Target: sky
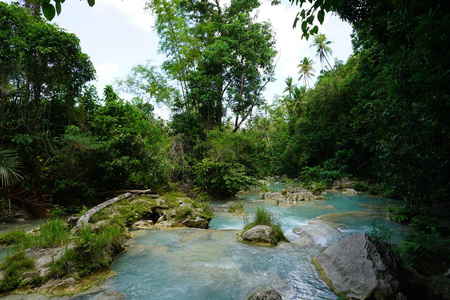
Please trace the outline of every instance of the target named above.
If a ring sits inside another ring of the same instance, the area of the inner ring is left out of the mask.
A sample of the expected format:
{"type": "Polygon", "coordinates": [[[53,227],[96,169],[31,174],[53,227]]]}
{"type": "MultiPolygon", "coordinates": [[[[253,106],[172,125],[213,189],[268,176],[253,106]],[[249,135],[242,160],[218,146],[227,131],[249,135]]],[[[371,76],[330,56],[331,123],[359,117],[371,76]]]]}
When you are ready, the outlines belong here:
{"type": "MultiPolygon", "coordinates": [[[[150,13],[144,10],[145,0],[96,0],[95,7],[89,7],[86,0],[72,1],[63,2],[61,14],[53,19],[52,23],[57,24],[68,32],[76,34],[80,41],[83,52],[89,55],[97,72],[97,81],[93,83],[101,96],[105,85],[112,84],[116,78],[122,79],[128,74],[133,66],[144,63],[148,60],[153,60],[157,66],[166,58],[158,52],[158,35],[153,31],[154,18],[150,13]]],[[[305,57],[312,58],[315,62],[315,75],[319,75],[321,67],[315,48],[310,47],[312,41],[302,40],[300,27],[293,29],[292,25],[299,8],[284,0],[282,5],[272,6],[269,1],[261,0],[262,4],[257,13],[259,21],[271,21],[276,35],[276,49],[278,53],[275,74],[276,82],[268,84],[264,94],[269,103],[278,95],[282,94],[285,85],[284,80],[289,76],[293,77],[295,82],[298,78],[298,63],[305,57]]],[[[352,51],[350,34],[352,30],[350,25],[341,21],[338,17],[328,14],[319,31],[326,34],[327,39],[334,42],[330,45],[334,53],[329,59],[331,63],[335,59],[346,61],[352,51]]],[[[168,113],[160,110],[159,114],[164,118],[168,118],[168,113]]],[[[124,98],[131,98],[130,95],[120,94],[124,98]]],[[[222,4],[230,0],[221,0],[222,4]]],[[[11,3],[11,0],[7,0],[6,3],[11,3]]]]}

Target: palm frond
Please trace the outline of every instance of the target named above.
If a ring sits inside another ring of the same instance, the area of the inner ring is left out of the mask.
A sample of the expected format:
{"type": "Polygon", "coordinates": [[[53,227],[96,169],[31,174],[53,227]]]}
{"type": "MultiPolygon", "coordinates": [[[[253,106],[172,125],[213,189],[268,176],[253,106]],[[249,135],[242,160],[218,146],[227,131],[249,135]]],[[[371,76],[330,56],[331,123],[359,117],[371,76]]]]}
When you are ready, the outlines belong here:
{"type": "Polygon", "coordinates": [[[1,186],[12,186],[16,184],[24,177],[20,174],[20,170],[22,167],[18,153],[16,151],[8,149],[0,150],[0,170],[1,186]]]}

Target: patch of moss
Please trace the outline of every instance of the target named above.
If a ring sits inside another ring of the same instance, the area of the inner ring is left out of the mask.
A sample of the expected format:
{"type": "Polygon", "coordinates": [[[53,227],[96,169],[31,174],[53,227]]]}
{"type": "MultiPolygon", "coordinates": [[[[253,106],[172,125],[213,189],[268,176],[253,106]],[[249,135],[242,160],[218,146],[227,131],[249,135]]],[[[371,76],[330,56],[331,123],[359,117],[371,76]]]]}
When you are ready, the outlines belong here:
{"type": "Polygon", "coordinates": [[[23,276],[24,272],[34,269],[34,259],[30,258],[25,255],[24,251],[19,251],[11,255],[6,256],[0,266],[0,270],[4,271],[4,279],[0,283],[0,291],[4,292],[7,291],[12,290],[20,286],[23,276]]]}

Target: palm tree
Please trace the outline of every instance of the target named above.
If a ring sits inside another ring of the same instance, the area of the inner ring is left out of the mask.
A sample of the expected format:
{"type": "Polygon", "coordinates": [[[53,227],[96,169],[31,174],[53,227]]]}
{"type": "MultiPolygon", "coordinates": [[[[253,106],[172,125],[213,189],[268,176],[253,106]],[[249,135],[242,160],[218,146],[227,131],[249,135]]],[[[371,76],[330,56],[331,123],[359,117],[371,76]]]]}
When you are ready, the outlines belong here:
{"type": "Polygon", "coordinates": [[[24,177],[20,175],[20,170],[19,170],[22,166],[19,159],[18,153],[12,150],[4,149],[6,150],[0,150],[0,177],[2,186],[13,186],[24,177]]]}
{"type": "Polygon", "coordinates": [[[314,40],[312,45],[309,47],[317,47],[317,54],[319,57],[321,63],[322,71],[323,69],[323,60],[325,59],[331,70],[332,68],[327,58],[327,56],[332,54],[332,50],[331,49],[328,45],[334,42],[330,41],[327,41],[326,35],[322,33],[318,33],[318,34],[314,36],[314,40]]]}
{"type": "Polygon", "coordinates": [[[302,112],[306,111],[306,107],[304,102],[306,91],[306,87],[304,86],[299,87],[295,86],[292,94],[292,98],[294,105],[294,111],[296,112],[297,118],[301,118],[302,116],[302,112]]]}
{"type": "Polygon", "coordinates": [[[314,63],[311,58],[304,57],[303,59],[298,66],[300,68],[299,73],[301,74],[299,78],[300,81],[302,77],[303,79],[304,77],[305,86],[309,86],[308,82],[311,78],[315,76],[312,72],[313,71],[315,71],[313,67],[312,67],[314,63]]]}

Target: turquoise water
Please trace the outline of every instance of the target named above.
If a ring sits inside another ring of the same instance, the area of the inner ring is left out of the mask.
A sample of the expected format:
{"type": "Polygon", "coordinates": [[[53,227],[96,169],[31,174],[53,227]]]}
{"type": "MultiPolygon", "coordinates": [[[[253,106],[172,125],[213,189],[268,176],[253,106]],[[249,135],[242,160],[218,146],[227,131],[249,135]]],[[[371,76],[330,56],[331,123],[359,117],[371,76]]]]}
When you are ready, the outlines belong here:
{"type": "MultiPolygon", "coordinates": [[[[131,240],[127,251],[117,258],[113,266],[118,275],[105,284],[105,288],[122,291],[130,299],[246,299],[259,288],[265,286],[274,288],[286,299],[337,299],[335,295],[321,279],[311,261],[324,247],[356,232],[371,232],[373,220],[382,225],[387,225],[394,228],[397,235],[401,235],[401,228],[383,219],[381,208],[386,205],[388,200],[364,195],[349,196],[333,192],[327,192],[326,200],[306,201],[290,206],[279,206],[273,202],[262,201],[259,193],[248,193],[232,201],[242,203],[247,217],[239,216],[226,212],[216,212],[208,230],[184,229],[154,229],[146,231],[134,231],[135,238],[131,240]],[[273,248],[246,245],[236,241],[238,232],[244,226],[245,220],[250,221],[257,207],[262,207],[271,212],[280,223],[287,237],[293,243],[283,243],[273,248]],[[309,239],[304,239],[291,231],[298,226],[309,239]]],[[[216,208],[227,203],[226,201],[213,203],[216,208]]]]}

